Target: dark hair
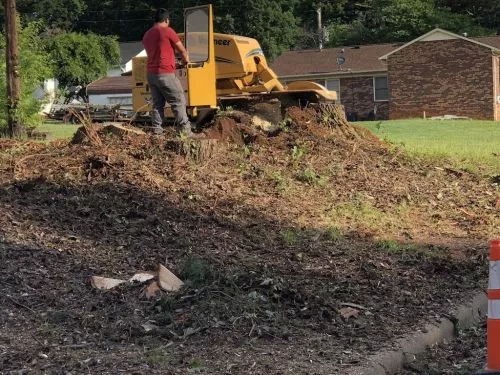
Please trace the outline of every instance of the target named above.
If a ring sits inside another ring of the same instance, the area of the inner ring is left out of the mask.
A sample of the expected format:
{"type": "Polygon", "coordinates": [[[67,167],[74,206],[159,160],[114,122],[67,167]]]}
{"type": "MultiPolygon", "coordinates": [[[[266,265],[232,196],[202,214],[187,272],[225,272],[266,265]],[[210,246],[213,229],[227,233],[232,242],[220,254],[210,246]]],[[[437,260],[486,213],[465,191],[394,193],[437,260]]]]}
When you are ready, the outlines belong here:
{"type": "Polygon", "coordinates": [[[157,10],[154,17],[154,20],[156,23],[165,22],[169,20],[169,13],[165,8],[161,8],[157,10]]]}

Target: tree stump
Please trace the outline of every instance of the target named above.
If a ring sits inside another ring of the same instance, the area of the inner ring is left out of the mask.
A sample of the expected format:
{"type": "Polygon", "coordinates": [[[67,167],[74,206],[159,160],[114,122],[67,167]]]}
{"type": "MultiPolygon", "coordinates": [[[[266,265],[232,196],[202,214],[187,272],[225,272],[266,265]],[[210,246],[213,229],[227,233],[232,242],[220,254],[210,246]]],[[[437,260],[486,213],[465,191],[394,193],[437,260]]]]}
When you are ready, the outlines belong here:
{"type": "Polygon", "coordinates": [[[172,140],[168,140],[166,144],[166,148],[171,151],[186,158],[194,161],[197,163],[201,163],[210,158],[214,155],[218,148],[218,144],[217,140],[213,139],[174,139],[172,140]]]}
{"type": "Polygon", "coordinates": [[[146,135],[146,133],[140,129],[133,127],[127,126],[126,128],[123,124],[119,123],[104,123],[104,132],[113,134],[119,137],[124,137],[128,135],[146,135]]]}
{"type": "Polygon", "coordinates": [[[360,134],[356,130],[347,120],[344,108],[342,105],[334,104],[320,104],[317,109],[319,123],[323,124],[327,126],[331,129],[340,133],[350,138],[360,138],[360,134]]]}
{"type": "Polygon", "coordinates": [[[71,142],[73,144],[90,144],[94,146],[102,146],[102,141],[100,138],[98,133],[101,126],[90,123],[80,127],[74,135],[71,142]]]}

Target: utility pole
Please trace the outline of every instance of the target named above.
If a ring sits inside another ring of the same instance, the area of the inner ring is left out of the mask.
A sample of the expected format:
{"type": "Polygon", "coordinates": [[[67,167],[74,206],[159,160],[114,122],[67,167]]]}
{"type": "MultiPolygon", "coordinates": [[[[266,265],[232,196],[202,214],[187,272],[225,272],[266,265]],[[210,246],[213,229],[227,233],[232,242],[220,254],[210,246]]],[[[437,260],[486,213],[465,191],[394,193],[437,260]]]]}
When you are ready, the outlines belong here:
{"type": "Polygon", "coordinates": [[[16,0],[4,0],[5,21],[6,47],[6,57],[7,97],[8,125],[8,132],[10,137],[17,137],[22,134],[23,128],[19,121],[17,112],[19,107],[20,93],[19,64],[17,25],[16,0]]]}
{"type": "Polygon", "coordinates": [[[322,10],[321,3],[319,3],[316,10],[317,14],[318,31],[319,41],[319,49],[322,50],[323,48],[323,35],[322,16],[322,10]]]}

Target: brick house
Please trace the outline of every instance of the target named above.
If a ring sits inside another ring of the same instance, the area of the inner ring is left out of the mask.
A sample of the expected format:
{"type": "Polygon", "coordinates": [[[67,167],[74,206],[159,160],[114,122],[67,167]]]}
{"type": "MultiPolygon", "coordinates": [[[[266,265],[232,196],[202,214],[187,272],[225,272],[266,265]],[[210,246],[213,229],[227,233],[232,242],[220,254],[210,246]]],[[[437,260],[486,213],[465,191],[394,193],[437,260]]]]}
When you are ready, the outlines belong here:
{"type": "Polygon", "coordinates": [[[435,29],[406,44],[384,44],[344,47],[320,50],[286,51],[273,62],[272,67],[284,82],[300,79],[313,80],[323,84],[329,89],[337,91],[340,103],[344,105],[349,118],[353,120],[388,119],[450,115],[465,116],[477,119],[496,120],[500,121],[500,37],[469,38],[440,29],[435,29]]]}

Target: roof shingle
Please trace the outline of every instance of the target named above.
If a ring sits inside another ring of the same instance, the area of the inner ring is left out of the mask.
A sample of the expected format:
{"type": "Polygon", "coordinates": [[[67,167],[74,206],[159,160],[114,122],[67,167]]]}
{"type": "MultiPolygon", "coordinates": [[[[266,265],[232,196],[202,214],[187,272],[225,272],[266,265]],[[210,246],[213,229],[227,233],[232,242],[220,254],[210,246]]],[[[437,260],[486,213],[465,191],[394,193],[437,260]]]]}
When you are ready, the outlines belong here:
{"type": "Polygon", "coordinates": [[[493,47],[497,49],[500,49],[500,36],[491,36],[487,37],[483,37],[475,38],[470,38],[472,39],[482,43],[493,47]]]}
{"type": "Polygon", "coordinates": [[[133,83],[131,74],[126,76],[106,77],[93,82],[87,86],[87,95],[110,94],[132,94],[132,87],[133,83]]]}
{"type": "MultiPolygon", "coordinates": [[[[271,65],[276,74],[281,77],[294,76],[302,76],[318,74],[340,75],[345,74],[371,72],[382,72],[387,71],[387,66],[385,61],[379,59],[380,57],[389,54],[406,43],[392,43],[390,44],[379,44],[332,48],[320,50],[319,49],[309,50],[288,51],[279,56],[271,65]],[[346,62],[340,66],[337,62],[337,57],[344,56],[346,62]]],[[[470,38],[481,43],[500,49],[500,36],[489,36],[491,37],[470,38]]]]}
{"type": "Polygon", "coordinates": [[[300,75],[304,75],[328,73],[339,73],[337,74],[384,71],[387,71],[387,64],[383,61],[379,60],[379,57],[390,52],[403,44],[401,43],[393,43],[389,44],[363,45],[357,46],[332,48],[320,50],[307,50],[291,51],[285,52],[276,59],[271,65],[272,69],[281,77],[300,75]],[[340,66],[337,62],[337,57],[342,56],[345,58],[345,63],[340,66]]]}

